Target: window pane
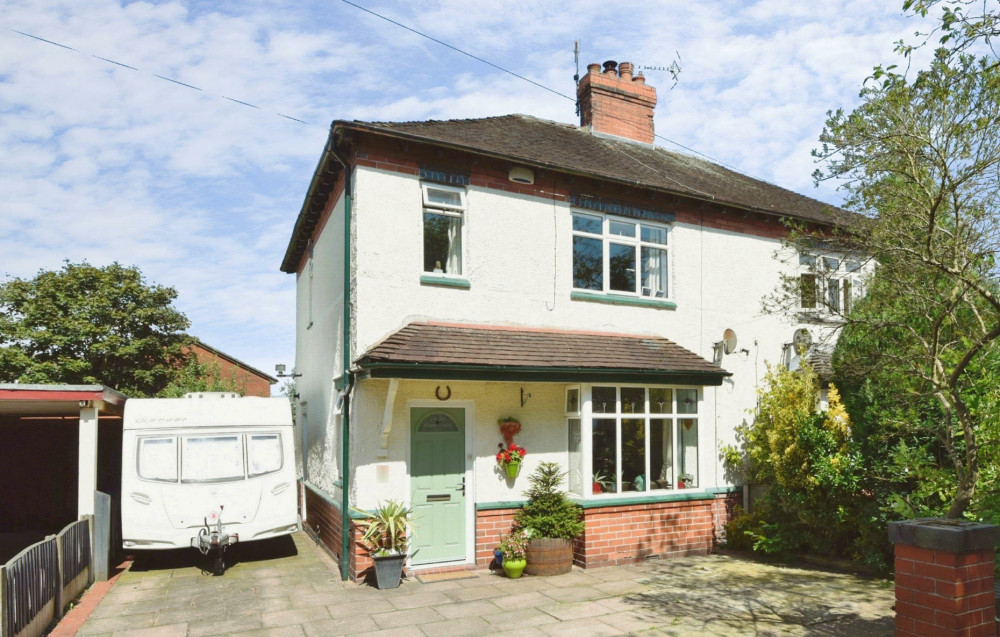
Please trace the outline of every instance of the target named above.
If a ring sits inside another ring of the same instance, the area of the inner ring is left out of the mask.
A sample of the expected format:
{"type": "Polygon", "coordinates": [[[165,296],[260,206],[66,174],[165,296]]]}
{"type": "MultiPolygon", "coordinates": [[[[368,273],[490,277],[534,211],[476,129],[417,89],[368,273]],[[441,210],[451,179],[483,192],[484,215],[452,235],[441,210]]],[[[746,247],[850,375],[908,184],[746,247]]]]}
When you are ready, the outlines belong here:
{"type": "Polygon", "coordinates": [[[616,413],[616,387],[592,387],[592,409],[594,413],[616,413]]]}
{"type": "Polygon", "coordinates": [[[829,271],[836,271],[839,267],[839,259],[830,257],[823,257],[822,261],[825,269],[829,271]]]}
{"type": "Polygon", "coordinates": [[[653,227],[642,225],[641,228],[641,240],[645,242],[655,243],[665,245],[667,244],[667,232],[666,228],[653,227]]]}
{"type": "Polygon", "coordinates": [[[643,246],[641,250],[642,268],[642,295],[663,298],[667,297],[667,250],[643,246]]]}
{"type": "Polygon", "coordinates": [[[827,279],[827,300],[830,310],[839,311],[840,307],[840,288],[838,279],[827,279]]]}
{"type": "Polygon", "coordinates": [[[677,413],[682,414],[692,414],[697,413],[698,402],[697,389],[677,389],[677,413]]]}
{"type": "Polygon", "coordinates": [[[621,389],[622,413],[645,413],[645,388],[623,387],[621,389]]]}
{"type": "Polygon", "coordinates": [[[621,424],[622,432],[622,486],[623,491],[644,490],[646,481],[645,470],[645,423],[643,419],[623,419],[621,424]]]}
{"type": "Polygon", "coordinates": [[[673,413],[673,393],[672,389],[666,388],[649,388],[650,413],[655,413],[666,414],[673,413]]]}
{"type": "Polygon", "coordinates": [[[610,289],[617,291],[636,292],[636,247],[631,245],[624,245],[611,243],[609,247],[610,277],[610,289]]]}
{"type": "Polygon", "coordinates": [[[177,478],[177,455],[176,438],[172,437],[164,438],[142,438],[139,442],[137,466],[137,470],[139,477],[144,479],[175,482],[177,478]]]}
{"type": "Polygon", "coordinates": [[[574,288],[603,291],[603,254],[602,241],[598,239],[573,236],[573,284],[574,288]]]}
{"type": "Polygon", "coordinates": [[[851,279],[843,279],[843,312],[846,314],[850,312],[852,301],[852,283],[851,279]]]}
{"type": "Polygon", "coordinates": [[[649,484],[649,489],[674,489],[672,430],[673,421],[665,419],[650,419],[650,468],[652,480],[649,484]]]}
{"type": "Polygon", "coordinates": [[[573,214],[573,230],[582,232],[586,232],[596,234],[602,234],[602,218],[588,215],[578,214],[573,214]]]}
{"type": "Polygon", "coordinates": [[[595,419],[593,423],[592,448],[592,462],[593,474],[592,479],[594,492],[617,492],[616,479],[618,472],[616,460],[616,421],[612,419],[595,419]]]}
{"type": "Polygon", "coordinates": [[[816,278],[814,274],[804,274],[800,276],[800,304],[802,308],[811,309],[816,308],[816,278]]]}
{"type": "Polygon", "coordinates": [[[856,260],[846,260],[845,263],[845,268],[847,272],[855,272],[859,270],[861,266],[860,262],[856,260]]]}
{"type": "Polygon", "coordinates": [[[238,480],[244,477],[242,444],[239,436],[233,435],[220,436],[186,437],[182,439],[182,458],[181,475],[182,481],[209,481],[238,480]]]}
{"type": "Polygon", "coordinates": [[[814,267],[816,260],[815,256],[804,254],[799,254],[799,265],[803,266],[814,267]]]}
{"type": "Polygon", "coordinates": [[[578,495],[583,495],[582,454],[582,444],[581,419],[568,419],[568,492],[578,495]]]}
{"type": "Polygon", "coordinates": [[[461,228],[462,220],[461,216],[445,215],[424,211],[424,271],[436,273],[461,274],[461,228]]]}
{"type": "Polygon", "coordinates": [[[427,196],[427,202],[430,204],[441,204],[449,206],[462,207],[462,201],[461,194],[457,192],[432,188],[428,187],[426,190],[427,196]]]}
{"type": "Polygon", "coordinates": [[[685,487],[698,487],[698,432],[697,421],[693,419],[683,419],[678,421],[678,435],[680,462],[680,474],[677,480],[685,480],[685,487]]]}
{"type": "Polygon", "coordinates": [[[619,236],[636,237],[636,225],[635,223],[612,220],[609,220],[609,234],[619,236]]]}
{"type": "Polygon", "coordinates": [[[282,467],[282,449],[280,437],[276,434],[264,434],[260,435],[250,435],[248,445],[248,453],[250,468],[250,475],[255,476],[277,471],[282,467]]]}
{"type": "Polygon", "coordinates": [[[578,413],[580,410],[580,405],[579,400],[580,392],[580,388],[568,388],[566,395],[566,413],[578,413]]]}

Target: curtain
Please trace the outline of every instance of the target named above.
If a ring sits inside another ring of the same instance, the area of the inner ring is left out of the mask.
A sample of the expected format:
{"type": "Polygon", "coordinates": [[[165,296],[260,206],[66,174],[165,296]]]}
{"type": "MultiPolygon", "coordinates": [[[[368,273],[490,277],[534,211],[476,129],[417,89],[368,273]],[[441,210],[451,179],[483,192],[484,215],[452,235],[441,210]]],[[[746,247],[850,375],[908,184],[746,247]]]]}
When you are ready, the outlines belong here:
{"type": "Polygon", "coordinates": [[[445,271],[450,274],[462,274],[462,256],[461,233],[462,217],[458,216],[448,217],[448,248],[447,263],[445,271]]]}

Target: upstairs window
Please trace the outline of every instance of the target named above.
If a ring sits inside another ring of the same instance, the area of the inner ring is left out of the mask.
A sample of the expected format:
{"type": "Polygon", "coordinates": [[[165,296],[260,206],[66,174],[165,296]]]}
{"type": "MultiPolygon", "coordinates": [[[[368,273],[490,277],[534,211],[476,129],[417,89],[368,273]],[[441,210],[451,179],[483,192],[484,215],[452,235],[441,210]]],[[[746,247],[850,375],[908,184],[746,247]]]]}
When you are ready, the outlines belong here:
{"type": "Polygon", "coordinates": [[[423,216],[423,272],[435,274],[461,275],[463,256],[462,252],[463,240],[464,214],[466,206],[464,189],[440,185],[422,184],[423,216]]]}
{"type": "Polygon", "coordinates": [[[800,308],[811,310],[822,308],[834,313],[847,314],[852,308],[854,303],[862,294],[860,277],[861,261],[855,258],[843,258],[828,256],[819,257],[807,254],[799,254],[799,285],[800,308]]]}
{"type": "Polygon", "coordinates": [[[625,294],[664,299],[668,297],[668,227],[659,225],[587,213],[573,213],[573,287],[577,289],[609,293],[625,294]]]}

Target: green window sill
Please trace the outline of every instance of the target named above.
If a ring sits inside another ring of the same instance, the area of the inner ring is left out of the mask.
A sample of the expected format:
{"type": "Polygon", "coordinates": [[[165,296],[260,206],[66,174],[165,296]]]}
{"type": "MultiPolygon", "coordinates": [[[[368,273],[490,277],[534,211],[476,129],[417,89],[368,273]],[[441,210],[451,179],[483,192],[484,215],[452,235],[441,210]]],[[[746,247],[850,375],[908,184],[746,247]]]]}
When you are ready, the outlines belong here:
{"type": "Polygon", "coordinates": [[[430,275],[424,275],[420,276],[420,281],[421,285],[429,285],[445,287],[449,287],[463,289],[470,289],[471,283],[467,279],[459,278],[430,275]]]}
{"type": "Polygon", "coordinates": [[[612,294],[581,291],[575,290],[571,292],[571,300],[577,300],[622,305],[657,308],[662,309],[676,309],[676,303],[668,300],[612,294]]]}

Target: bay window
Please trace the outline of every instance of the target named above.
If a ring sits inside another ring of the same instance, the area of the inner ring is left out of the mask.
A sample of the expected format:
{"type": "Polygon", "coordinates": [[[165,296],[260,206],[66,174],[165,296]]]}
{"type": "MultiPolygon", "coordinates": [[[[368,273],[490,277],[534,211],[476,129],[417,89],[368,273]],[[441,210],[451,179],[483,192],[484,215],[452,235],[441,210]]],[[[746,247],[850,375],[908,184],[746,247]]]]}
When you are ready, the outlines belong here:
{"type": "Polygon", "coordinates": [[[583,403],[579,414],[569,413],[567,400],[567,421],[569,440],[569,490],[577,495],[648,493],[699,487],[699,388],[604,385],[583,386],[583,403]],[[589,403],[585,400],[589,392],[589,403]]]}
{"type": "Polygon", "coordinates": [[[572,216],[573,228],[573,288],[581,290],[633,295],[664,299],[668,297],[668,228],[660,225],[591,213],[574,212],[572,216]]]}

